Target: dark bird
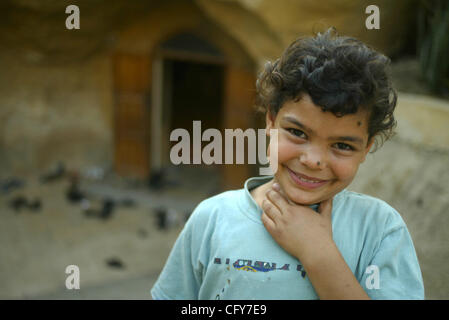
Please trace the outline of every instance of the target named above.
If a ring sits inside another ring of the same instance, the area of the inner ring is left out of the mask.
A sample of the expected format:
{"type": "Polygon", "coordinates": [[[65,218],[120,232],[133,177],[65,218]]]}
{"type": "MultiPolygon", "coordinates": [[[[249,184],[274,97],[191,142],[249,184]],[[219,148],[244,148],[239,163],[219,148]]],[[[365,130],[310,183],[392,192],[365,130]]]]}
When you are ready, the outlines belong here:
{"type": "Polygon", "coordinates": [[[83,210],[85,216],[90,217],[100,218],[101,219],[106,220],[110,218],[114,210],[115,206],[115,202],[111,199],[107,198],[103,200],[103,201],[101,209],[93,209],[89,207],[83,210]]]}
{"type": "Polygon", "coordinates": [[[26,183],[22,180],[17,178],[12,177],[4,180],[1,182],[0,183],[0,193],[5,194],[6,194],[16,189],[22,188],[25,184],[26,183]]]}
{"type": "Polygon", "coordinates": [[[77,179],[72,179],[71,183],[67,191],[66,192],[66,197],[68,201],[73,203],[77,203],[81,201],[87,197],[81,192],[77,179]]]}
{"type": "Polygon", "coordinates": [[[65,167],[63,163],[62,162],[58,162],[58,163],[55,168],[54,168],[50,170],[46,173],[42,175],[41,175],[40,179],[41,183],[46,183],[55,181],[63,177],[65,173],[65,167]]]}
{"type": "Polygon", "coordinates": [[[149,178],[148,185],[149,183],[149,188],[153,190],[160,190],[164,187],[165,183],[165,174],[164,170],[160,169],[152,173],[149,178]]]}
{"type": "Polygon", "coordinates": [[[27,199],[23,196],[17,196],[9,202],[10,207],[15,211],[18,212],[24,207],[27,207],[28,203],[27,204],[27,199]]]}
{"type": "Polygon", "coordinates": [[[42,206],[41,200],[36,198],[35,200],[34,198],[34,201],[28,203],[28,208],[33,211],[36,212],[36,211],[40,211],[40,210],[42,206]]]}
{"type": "Polygon", "coordinates": [[[122,261],[118,258],[113,257],[106,260],[106,263],[109,267],[119,269],[124,269],[125,267],[122,261]]]}
{"type": "Polygon", "coordinates": [[[115,207],[115,204],[113,200],[108,198],[103,201],[103,206],[100,213],[100,217],[103,219],[109,219],[112,214],[115,207]]]}
{"type": "Polygon", "coordinates": [[[167,224],[167,209],[162,207],[160,207],[155,209],[156,213],[155,215],[156,219],[156,224],[158,228],[158,229],[162,230],[163,229],[167,229],[168,225],[167,224]]]}

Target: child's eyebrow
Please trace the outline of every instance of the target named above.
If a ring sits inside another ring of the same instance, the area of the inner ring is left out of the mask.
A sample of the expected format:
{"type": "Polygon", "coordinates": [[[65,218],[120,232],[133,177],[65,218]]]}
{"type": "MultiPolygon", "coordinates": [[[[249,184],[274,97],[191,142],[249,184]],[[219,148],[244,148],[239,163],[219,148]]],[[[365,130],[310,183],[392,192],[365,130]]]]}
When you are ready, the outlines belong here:
{"type": "MultiPolygon", "coordinates": [[[[335,136],[333,137],[329,137],[328,140],[332,140],[347,141],[362,145],[363,145],[363,141],[364,140],[359,137],[351,136],[335,136]]],[[[315,134],[314,130],[313,130],[300,122],[294,118],[287,116],[283,118],[289,122],[290,122],[298,127],[311,133],[311,134],[315,134]]]]}

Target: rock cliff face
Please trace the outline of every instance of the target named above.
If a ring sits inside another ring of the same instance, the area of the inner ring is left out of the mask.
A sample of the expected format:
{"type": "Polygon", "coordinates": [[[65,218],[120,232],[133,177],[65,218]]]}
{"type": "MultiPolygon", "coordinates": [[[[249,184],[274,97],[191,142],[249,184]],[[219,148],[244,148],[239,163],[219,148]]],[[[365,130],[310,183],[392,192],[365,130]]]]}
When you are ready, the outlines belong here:
{"type": "Polygon", "coordinates": [[[333,0],[324,1],[302,0],[293,1],[289,0],[274,1],[268,0],[235,0],[219,1],[197,0],[196,2],[205,13],[224,26],[231,33],[247,45],[260,41],[260,47],[259,52],[265,55],[262,59],[269,56],[271,42],[262,43],[259,31],[263,25],[265,35],[269,31],[281,44],[281,48],[273,48],[277,56],[283,48],[300,35],[305,35],[320,31],[334,25],[341,34],[356,37],[389,55],[398,52],[404,45],[415,17],[415,1],[402,0],[393,2],[385,0],[381,1],[333,0]],[[366,30],[365,21],[370,14],[365,13],[366,9],[371,4],[376,4],[380,12],[380,30],[366,30]]]}

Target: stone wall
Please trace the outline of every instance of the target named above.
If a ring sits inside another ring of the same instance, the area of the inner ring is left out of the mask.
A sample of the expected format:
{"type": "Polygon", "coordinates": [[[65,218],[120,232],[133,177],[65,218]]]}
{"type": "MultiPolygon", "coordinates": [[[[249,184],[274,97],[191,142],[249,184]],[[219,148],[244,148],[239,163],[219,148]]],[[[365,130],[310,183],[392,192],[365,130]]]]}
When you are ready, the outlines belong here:
{"type": "Polygon", "coordinates": [[[449,102],[429,97],[403,93],[399,93],[399,97],[396,114],[398,122],[397,135],[390,141],[385,142],[383,146],[374,153],[368,155],[365,162],[361,165],[357,176],[348,189],[372,195],[382,199],[394,207],[401,215],[406,223],[415,245],[423,275],[427,299],[447,299],[449,295],[449,273],[446,266],[449,259],[449,232],[446,226],[449,225],[449,183],[449,128],[449,102]]]}
{"type": "Polygon", "coordinates": [[[64,161],[68,166],[77,167],[84,165],[110,165],[112,152],[111,107],[112,103],[109,61],[107,56],[98,56],[83,63],[61,67],[46,67],[24,64],[7,57],[1,57],[2,73],[0,80],[1,130],[0,146],[2,155],[0,159],[1,174],[29,174],[36,170],[46,169],[59,160],[64,161]]]}

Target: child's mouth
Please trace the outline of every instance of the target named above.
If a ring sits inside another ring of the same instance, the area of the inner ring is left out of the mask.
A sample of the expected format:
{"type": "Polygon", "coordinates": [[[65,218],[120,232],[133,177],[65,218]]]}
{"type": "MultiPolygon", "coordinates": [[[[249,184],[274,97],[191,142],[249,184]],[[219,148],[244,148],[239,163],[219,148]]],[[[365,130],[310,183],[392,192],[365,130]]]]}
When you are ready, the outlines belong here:
{"type": "Polygon", "coordinates": [[[302,187],[303,187],[311,189],[317,188],[327,183],[330,180],[322,180],[307,178],[304,176],[293,171],[287,167],[286,166],[287,171],[288,171],[290,176],[294,183],[302,187]]]}

